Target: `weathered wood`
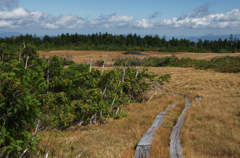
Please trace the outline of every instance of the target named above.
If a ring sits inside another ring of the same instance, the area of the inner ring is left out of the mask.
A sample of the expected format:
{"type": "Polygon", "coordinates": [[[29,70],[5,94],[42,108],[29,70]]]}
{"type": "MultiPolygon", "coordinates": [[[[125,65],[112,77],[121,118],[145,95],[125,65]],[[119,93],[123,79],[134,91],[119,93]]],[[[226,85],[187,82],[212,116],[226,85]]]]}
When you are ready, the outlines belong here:
{"type": "Polygon", "coordinates": [[[29,56],[27,55],[25,66],[25,70],[27,68],[27,64],[28,62],[29,56]]]}
{"type": "Polygon", "coordinates": [[[155,119],[151,127],[145,132],[137,145],[136,150],[134,156],[134,158],[145,158],[150,154],[150,150],[151,142],[154,138],[154,131],[158,129],[161,125],[163,121],[167,111],[171,108],[173,108],[176,104],[177,103],[170,105],[166,110],[158,114],[155,119]]]}
{"type": "Polygon", "coordinates": [[[151,97],[148,101],[149,102],[152,98],[153,96],[157,94],[157,90],[151,97]]]}
{"type": "Polygon", "coordinates": [[[172,91],[172,90],[167,87],[163,85],[158,81],[157,80],[158,85],[162,86],[166,89],[172,91]]]}
{"type": "Polygon", "coordinates": [[[195,101],[199,102],[203,99],[201,97],[197,97],[196,96],[195,101]]]}
{"type": "Polygon", "coordinates": [[[19,52],[19,56],[18,60],[20,63],[21,55],[21,49],[19,52]]]}
{"type": "Polygon", "coordinates": [[[187,110],[191,105],[189,100],[190,99],[186,98],[186,102],[185,107],[182,113],[178,119],[178,121],[174,127],[173,126],[172,132],[170,138],[170,158],[182,158],[182,152],[181,154],[182,148],[182,146],[180,141],[181,133],[181,129],[184,122],[185,116],[185,114],[187,110]]]}
{"type": "Polygon", "coordinates": [[[92,61],[91,59],[90,66],[90,73],[91,71],[91,65],[92,61]]]}
{"type": "Polygon", "coordinates": [[[109,48],[108,47],[107,53],[105,59],[103,63],[102,74],[103,74],[104,69],[104,65],[106,61],[109,48]]]}
{"type": "Polygon", "coordinates": [[[164,91],[158,87],[153,83],[147,78],[146,79],[151,83],[152,83],[152,85],[156,87],[159,91],[164,92],[166,91],[164,91]]]}

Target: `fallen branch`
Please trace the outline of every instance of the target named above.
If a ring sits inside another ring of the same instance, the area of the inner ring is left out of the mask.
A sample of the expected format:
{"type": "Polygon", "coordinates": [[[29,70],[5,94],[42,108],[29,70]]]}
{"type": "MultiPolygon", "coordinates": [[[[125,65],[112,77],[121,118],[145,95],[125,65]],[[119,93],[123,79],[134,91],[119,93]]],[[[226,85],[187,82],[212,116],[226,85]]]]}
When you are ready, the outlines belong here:
{"type": "MultiPolygon", "coordinates": [[[[118,90],[118,89],[122,80],[121,80],[120,80],[118,85],[117,88],[116,95],[118,90]]],[[[111,109],[112,111],[112,107],[113,105],[115,100],[115,96],[114,99],[111,105],[110,111],[111,109]]],[[[122,79],[124,78],[125,74],[125,72],[122,77],[122,79]]]]}
{"type": "MultiPolygon", "coordinates": [[[[37,134],[40,122],[40,120],[38,120],[37,126],[33,135],[30,140],[31,143],[37,134]]],[[[24,151],[19,158],[20,158],[27,152],[28,148],[24,150],[24,151]]],[[[25,123],[29,126],[26,122],[25,123]]],[[[5,122],[4,121],[4,123],[5,123],[5,122]]]]}
{"type": "Polygon", "coordinates": [[[151,97],[148,101],[149,102],[152,98],[153,96],[157,94],[157,90],[151,97]]]}
{"type": "Polygon", "coordinates": [[[28,149],[29,148],[25,149],[23,153],[21,154],[19,158],[21,158],[25,153],[28,149]]]}
{"type": "Polygon", "coordinates": [[[30,142],[33,141],[34,138],[37,134],[40,122],[39,118],[38,121],[37,126],[33,135],[31,139],[30,138],[30,142]]]}
{"type": "Polygon", "coordinates": [[[81,157],[81,156],[83,152],[83,151],[76,157],[74,158],[78,158],[81,157]]]}
{"type": "Polygon", "coordinates": [[[77,136],[75,136],[73,137],[68,141],[64,144],[64,147],[67,143],[71,142],[69,141],[76,137],[77,136]]]}
{"type": "Polygon", "coordinates": [[[49,151],[48,151],[45,157],[46,158],[48,158],[49,151]]]}

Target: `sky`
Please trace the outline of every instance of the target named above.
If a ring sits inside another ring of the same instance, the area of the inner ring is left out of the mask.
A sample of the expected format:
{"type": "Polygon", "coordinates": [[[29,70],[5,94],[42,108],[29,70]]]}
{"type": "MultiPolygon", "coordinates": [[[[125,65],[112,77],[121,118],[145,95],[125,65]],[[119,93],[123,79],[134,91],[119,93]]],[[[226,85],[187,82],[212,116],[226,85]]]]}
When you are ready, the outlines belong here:
{"type": "Polygon", "coordinates": [[[0,33],[9,32],[18,32],[24,34],[35,34],[39,36],[48,35],[52,36],[64,33],[77,34],[93,34],[101,32],[103,33],[107,32],[113,34],[128,34],[130,33],[140,35],[158,34],[160,36],[202,36],[208,34],[220,35],[233,34],[240,34],[240,0],[217,0],[213,1],[205,0],[127,0],[0,0],[0,33]]]}

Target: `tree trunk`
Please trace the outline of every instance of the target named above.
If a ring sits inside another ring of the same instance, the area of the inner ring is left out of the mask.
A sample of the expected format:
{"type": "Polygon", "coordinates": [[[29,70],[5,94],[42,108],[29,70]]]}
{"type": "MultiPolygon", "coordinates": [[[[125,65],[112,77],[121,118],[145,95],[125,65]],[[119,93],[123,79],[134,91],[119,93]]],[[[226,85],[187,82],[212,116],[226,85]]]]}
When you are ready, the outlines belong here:
{"type": "MultiPolygon", "coordinates": [[[[108,52],[108,50],[103,64],[102,75],[104,70],[104,65],[106,61],[108,52]]],[[[109,51],[109,48],[108,49],[109,51]]]]}
{"type": "Polygon", "coordinates": [[[21,56],[21,52],[20,50],[19,55],[18,61],[20,62],[21,56]]]}
{"type": "Polygon", "coordinates": [[[27,65],[29,56],[27,55],[25,66],[25,70],[27,67],[27,65]]]}
{"type": "Polygon", "coordinates": [[[91,65],[92,61],[91,59],[90,66],[90,73],[91,71],[91,65]]]}

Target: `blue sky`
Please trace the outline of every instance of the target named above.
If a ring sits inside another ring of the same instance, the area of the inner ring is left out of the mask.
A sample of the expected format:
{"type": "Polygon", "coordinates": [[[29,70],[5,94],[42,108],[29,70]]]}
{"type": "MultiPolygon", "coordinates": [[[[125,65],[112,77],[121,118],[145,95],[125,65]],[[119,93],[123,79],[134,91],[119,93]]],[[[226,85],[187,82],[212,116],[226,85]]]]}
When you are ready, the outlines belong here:
{"type": "Polygon", "coordinates": [[[90,34],[100,32],[106,32],[114,34],[121,34],[136,33],[141,35],[152,34],[157,34],[161,36],[165,35],[170,36],[199,36],[207,34],[223,35],[224,34],[233,34],[240,33],[240,0],[217,0],[213,1],[201,0],[170,0],[166,1],[156,0],[0,0],[0,33],[7,32],[19,32],[25,34],[27,33],[41,35],[55,35],[63,33],[67,33],[90,34]]]}

